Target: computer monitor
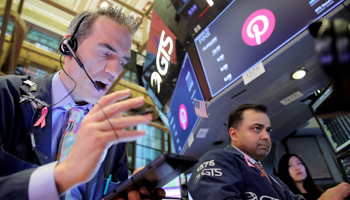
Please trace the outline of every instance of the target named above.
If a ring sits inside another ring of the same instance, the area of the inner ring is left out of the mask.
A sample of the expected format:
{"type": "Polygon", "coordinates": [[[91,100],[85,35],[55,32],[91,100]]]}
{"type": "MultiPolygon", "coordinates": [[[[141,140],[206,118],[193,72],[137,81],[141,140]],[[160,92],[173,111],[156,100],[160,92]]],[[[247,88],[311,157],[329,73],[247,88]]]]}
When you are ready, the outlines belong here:
{"type": "Polygon", "coordinates": [[[192,38],[196,37],[209,23],[227,7],[233,0],[228,0],[212,1],[213,4],[207,3],[211,1],[197,0],[171,0],[180,17],[182,21],[186,26],[192,38]]]}
{"type": "Polygon", "coordinates": [[[166,197],[172,197],[181,199],[181,189],[180,176],[178,176],[167,184],[162,187],[166,193],[166,197]]]}
{"type": "Polygon", "coordinates": [[[194,99],[204,101],[202,93],[188,53],[186,53],[183,62],[176,84],[167,115],[169,123],[169,128],[173,142],[174,147],[176,154],[181,154],[186,145],[191,134],[199,119],[199,116],[196,115],[194,108],[194,99]]]}
{"type": "Polygon", "coordinates": [[[330,143],[335,153],[342,151],[348,148],[350,144],[350,113],[339,113],[335,115],[317,115],[319,109],[321,109],[328,105],[327,103],[331,96],[333,91],[332,85],[329,85],[314,102],[311,103],[310,106],[316,120],[319,124],[322,130],[330,143]]]}
{"type": "Polygon", "coordinates": [[[175,86],[174,80],[178,77],[181,68],[181,64],[184,58],[186,52],[184,51],[182,46],[175,35],[157,14],[156,12],[152,12],[151,25],[149,32],[149,38],[147,42],[147,50],[144,64],[142,72],[142,78],[143,84],[148,94],[152,99],[163,121],[167,126],[167,121],[162,118],[162,114],[166,114],[175,86]]]}
{"type": "MultiPolygon", "coordinates": [[[[192,174],[193,173],[188,173],[187,175],[186,173],[186,178],[187,182],[188,182],[192,174]]],[[[187,191],[188,195],[188,200],[193,200],[193,199],[190,194],[189,191],[187,191]]]]}
{"type": "Polygon", "coordinates": [[[342,2],[338,0],[330,1],[326,0],[312,1],[292,0],[294,1],[284,1],[268,0],[251,2],[242,0],[237,0],[230,3],[194,40],[211,94],[213,98],[248,72],[255,66],[263,61],[296,36],[306,29],[309,24],[323,16],[342,2]]]}
{"type": "Polygon", "coordinates": [[[339,156],[337,158],[338,163],[344,179],[344,181],[349,182],[350,178],[350,152],[346,152],[339,156]]]}

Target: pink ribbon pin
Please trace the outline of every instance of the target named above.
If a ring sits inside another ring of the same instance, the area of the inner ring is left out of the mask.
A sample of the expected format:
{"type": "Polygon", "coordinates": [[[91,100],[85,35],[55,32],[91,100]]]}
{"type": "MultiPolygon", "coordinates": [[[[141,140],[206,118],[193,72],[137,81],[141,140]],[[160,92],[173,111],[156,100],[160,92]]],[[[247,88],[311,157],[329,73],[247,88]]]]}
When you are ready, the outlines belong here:
{"type": "Polygon", "coordinates": [[[244,157],[248,165],[248,166],[252,167],[256,167],[255,166],[251,164],[248,160],[248,157],[246,156],[244,157]]]}
{"type": "Polygon", "coordinates": [[[41,128],[43,128],[46,124],[45,116],[46,117],[48,113],[48,111],[47,107],[45,107],[40,111],[42,111],[42,115],[34,125],[35,126],[39,126],[37,125],[41,124],[41,128]]]}

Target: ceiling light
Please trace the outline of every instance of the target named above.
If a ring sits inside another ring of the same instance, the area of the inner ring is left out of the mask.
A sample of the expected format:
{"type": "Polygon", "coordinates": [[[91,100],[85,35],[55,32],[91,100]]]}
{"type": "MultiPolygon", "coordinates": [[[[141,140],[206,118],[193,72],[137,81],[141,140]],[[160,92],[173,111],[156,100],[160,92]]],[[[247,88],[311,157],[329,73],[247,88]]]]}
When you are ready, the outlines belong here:
{"type": "Polygon", "coordinates": [[[101,8],[105,8],[109,6],[109,3],[107,1],[103,1],[101,4],[101,8]]]}
{"type": "Polygon", "coordinates": [[[293,72],[292,75],[292,79],[296,80],[304,78],[306,74],[306,70],[303,68],[301,69],[299,69],[293,72]]]}
{"type": "Polygon", "coordinates": [[[214,4],[213,0],[206,0],[209,5],[209,6],[213,6],[214,4]]]}

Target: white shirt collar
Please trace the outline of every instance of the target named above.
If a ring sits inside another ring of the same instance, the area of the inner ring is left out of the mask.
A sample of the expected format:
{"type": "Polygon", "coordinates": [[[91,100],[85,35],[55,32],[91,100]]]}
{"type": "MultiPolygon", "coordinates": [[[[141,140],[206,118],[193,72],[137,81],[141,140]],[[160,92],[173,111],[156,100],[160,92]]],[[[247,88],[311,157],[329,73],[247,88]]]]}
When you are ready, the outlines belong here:
{"type": "Polygon", "coordinates": [[[257,162],[262,166],[261,162],[259,161],[256,161],[256,160],[252,158],[248,155],[236,147],[232,145],[230,145],[245,156],[247,156],[248,159],[253,165],[257,162]]]}

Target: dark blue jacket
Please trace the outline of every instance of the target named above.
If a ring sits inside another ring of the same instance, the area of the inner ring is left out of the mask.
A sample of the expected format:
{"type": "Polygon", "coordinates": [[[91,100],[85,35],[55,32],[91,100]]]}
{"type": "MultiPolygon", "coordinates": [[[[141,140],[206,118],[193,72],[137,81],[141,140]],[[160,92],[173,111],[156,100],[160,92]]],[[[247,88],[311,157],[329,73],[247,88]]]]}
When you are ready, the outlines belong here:
{"type": "Polygon", "coordinates": [[[275,200],[279,199],[288,200],[304,199],[303,197],[293,194],[284,183],[275,176],[269,175],[272,182],[272,185],[267,178],[262,176],[259,170],[246,162],[243,155],[232,146],[228,146],[223,149],[215,149],[210,151],[203,155],[195,166],[188,184],[189,191],[194,200],[212,200],[235,199],[267,200],[275,200]]]}
{"type": "MultiPolygon", "coordinates": [[[[51,105],[51,85],[53,74],[48,76],[35,78],[27,76],[0,76],[0,199],[28,199],[28,191],[29,179],[33,171],[39,166],[51,162],[51,143],[52,121],[52,110],[50,106],[48,109],[48,114],[46,118],[46,126],[42,128],[39,126],[34,127],[33,124],[40,118],[41,110],[35,108],[28,102],[19,103],[21,95],[29,95],[29,86],[22,83],[28,79],[37,84],[37,91],[30,92],[37,98],[51,105]],[[36,150],[33,150],[31,142],[31,132],[35,136],[36,150]]],[[[122,181],[128,179],[127,164],[127,160],[124,143],[113,146],[114,152],[109,151],[100,169],[92,179],[86,184],[80,186],[81,192],[79,195],[84,199],[99,199],[102,197],[106,179],[110,173],[116,178],[122,181]]],[[[112,183],[109,190],[113,189],[112,183]]]]}

